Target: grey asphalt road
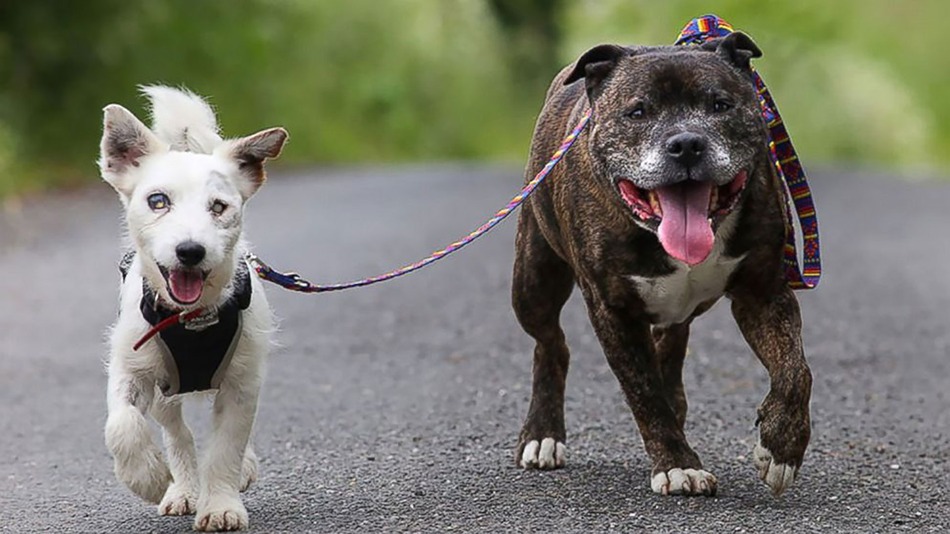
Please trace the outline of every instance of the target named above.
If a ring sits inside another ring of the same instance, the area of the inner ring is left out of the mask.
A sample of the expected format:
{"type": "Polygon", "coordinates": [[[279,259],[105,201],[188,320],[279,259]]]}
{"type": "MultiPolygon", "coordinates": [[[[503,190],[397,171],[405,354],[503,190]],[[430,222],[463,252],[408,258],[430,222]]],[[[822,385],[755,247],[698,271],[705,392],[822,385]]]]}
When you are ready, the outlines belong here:
{"type": "MultiPolygon", "coordinates": [[[[271,286],[268,294],[281,320],[280,347],[271,357],[255,438],[263,476],[245,496],[254,532],[945,532],[950,522],[950,183],[910,182],[887,176],[816,168],[811,175],[820,211],[826,274],[818,291],[801,293],[806,351],[814,373],[813,438],[799,482],[780,499],[772,498],[752,467],[755,409],[767,390],[767,379],[722,304],[695,324],[685,375],[691,410],[686,432],[721,484],[718,498],[658,497],[649,491],[649,466],[634,423],[586,319],[583,303],[575,294],[563,317],[573,357],[567,392],[568,468],[554,472],[524,472],[514,467],[512,451],[528,403],[532,344],[515,323],[508,297],[514,224],[508,220],[495,233],[420,273],[382,285],[338,294],[302,296],[271,286]]],[[[105,416],[104,332],[116,313],[120,204],[106,185],[5,206],[0,219],[0,532],[188,532],[192,518],[163,518],[115,481],[101,434],[105,416]]],[[[249,206],[247,233],[261,256],[279,268],[296,269],[322,283],[361,277],[412,261],[470,230],[506,201],[521,184],[518,168],[450,166],[326,170],[275,175],[249,206]]],[[[208,422],[205,403],[197,402],[189,414],[201,437],[208,422]]]]}

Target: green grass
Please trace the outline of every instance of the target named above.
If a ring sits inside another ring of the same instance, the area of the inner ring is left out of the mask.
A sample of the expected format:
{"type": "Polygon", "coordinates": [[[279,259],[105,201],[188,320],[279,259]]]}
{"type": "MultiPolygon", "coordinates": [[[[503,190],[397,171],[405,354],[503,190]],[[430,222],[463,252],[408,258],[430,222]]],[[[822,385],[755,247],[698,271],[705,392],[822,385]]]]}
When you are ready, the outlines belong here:
{"type": "MultiPolygon", "coordinates": [[[[185,86],[209,96],[218,109],[225,133],[237,137],[271,125],[284,125],[292,138],[280,161],[293,164],[459,159],[524,160],[542,95],[518,85],[500,29],[483,0],[403,0],[384,2],[369,0],[233,0],[228,2],[91,0],[80,4],[57,1],[0,5],[0,196],[95,180],[102,107],[114,101],[142,114],[136,84],[160,82],[185,86]]],[[[686,20],[713,10],[756,39],[766,55],[755,63],[774,95],[804,161],[852,161],[881,166],[950,170],[950,55],[943,53],[943,3],[938,0],[904,1],[868,0],[765,2],[759,0],[677,1],[631,0],[575,0],[561,16],[564,39],[558,51],[566,64],[596,42],[670,43],[686,20]]]]}

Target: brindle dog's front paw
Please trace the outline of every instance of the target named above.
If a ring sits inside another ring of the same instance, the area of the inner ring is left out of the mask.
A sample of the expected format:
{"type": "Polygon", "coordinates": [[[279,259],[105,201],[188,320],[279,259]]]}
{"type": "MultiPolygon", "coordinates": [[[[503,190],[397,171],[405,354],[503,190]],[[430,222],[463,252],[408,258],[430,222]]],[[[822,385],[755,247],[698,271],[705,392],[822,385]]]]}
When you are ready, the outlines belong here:
{"type": "Polygon", "coordinates": [[[566,445],[552,437],[547,437],[540,439],[526,439],[519,448],[517,458],[519,466],[526,469],[537,469],[548,470],[563,467],[566,463],[566,445]]]}
{"type": "Polygon", "coordinates": [[[753,459],[760,477],[769,487],[775,496],[779,496],[792,485],[797,476],[803,461],[804,454],[810,439],[810,421],[807,402],[781,402],[770,392],[759,410],[759,440],[753,452],[753,459]]]}
{"type": "Polygon", "coordinates": [[[754,449],[753,456],[754,462],[759,473],[759,477],[768,485],[775,496],[779,496],[792,485],[797,476],[798,471],[798,467],[791,465],[776,462],[770,450],[764,447],[760,444],[757,444],[754,449]]]}
{"type": "Polygon", "coordinates": [[[716,477],[711,473],[702,469],[685,468],[687,469],[674,468],[667,471],[659,471],[652,476],[651,487],[655,493],[663,495],[699,495],[712,496],[716,494],[718,481],[716,477]]]}

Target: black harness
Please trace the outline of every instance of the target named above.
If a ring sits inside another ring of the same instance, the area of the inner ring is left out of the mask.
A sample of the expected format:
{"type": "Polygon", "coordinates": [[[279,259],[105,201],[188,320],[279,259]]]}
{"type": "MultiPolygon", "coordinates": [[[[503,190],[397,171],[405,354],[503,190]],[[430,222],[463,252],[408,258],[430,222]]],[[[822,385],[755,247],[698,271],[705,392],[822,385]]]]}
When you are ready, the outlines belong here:
{"type": "MultiPolygon", "coordinates": [[[[218,308],[193,320],[174,325],[162,331],[154,339],[161,349],[168,377],[167,381],[160,381],[158,385],[165,396],[204,391],[218,388],[240,338],[243,312],[250,305],[252,289],[249,270],[245,262],[241,261],[232,282],[234,289],[232,296],[218,308]]],[[[140,310],[145,320],[152,326],[181,312],[166,308],[157,300],[154,293],[143,278],[143,294],[140,304],[140,310]]],[[[123,258],[119,267],[124,281],[134,257],[134,252],[130,250],[123,258]]]]}

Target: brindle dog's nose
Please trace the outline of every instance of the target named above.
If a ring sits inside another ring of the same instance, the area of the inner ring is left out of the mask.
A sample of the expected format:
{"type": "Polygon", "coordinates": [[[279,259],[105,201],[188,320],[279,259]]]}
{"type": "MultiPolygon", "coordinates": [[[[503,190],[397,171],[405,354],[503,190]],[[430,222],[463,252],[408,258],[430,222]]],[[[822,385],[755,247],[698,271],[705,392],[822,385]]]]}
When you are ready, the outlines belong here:
{"type": "Polygon", "coordinates": [[[176,253],[177,257],[182,264],[189,267],[192,267],[200,263],[204,258],[206,254],[206,250],[205,247],[194,241],[190,240],[181,243],[176,246],[176,253]]]}
{"type": "Polygon", "coordinates": [[[703,155],[707,147],[707,142],[704,137],[695,133],[685,132],[674,135],[666,141],[666,149],[669,156],[672,160],[687,167],[695,165],[703,155]]]}

